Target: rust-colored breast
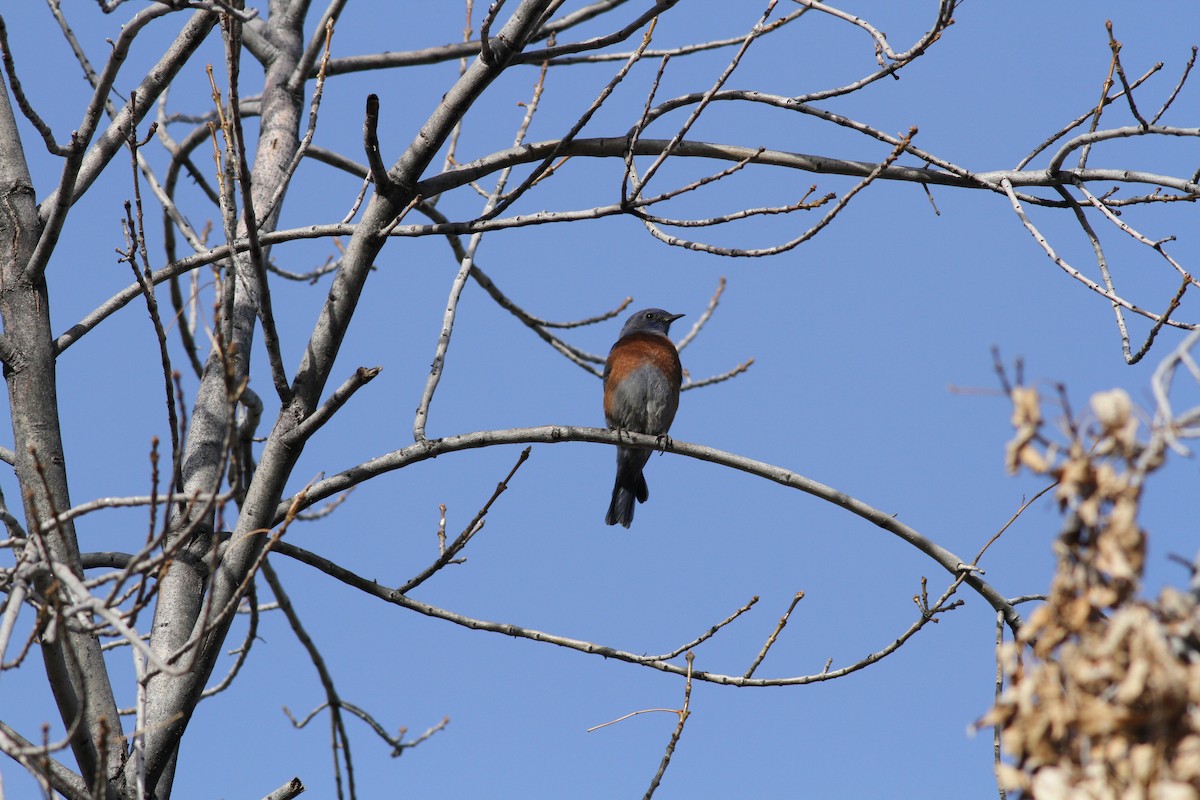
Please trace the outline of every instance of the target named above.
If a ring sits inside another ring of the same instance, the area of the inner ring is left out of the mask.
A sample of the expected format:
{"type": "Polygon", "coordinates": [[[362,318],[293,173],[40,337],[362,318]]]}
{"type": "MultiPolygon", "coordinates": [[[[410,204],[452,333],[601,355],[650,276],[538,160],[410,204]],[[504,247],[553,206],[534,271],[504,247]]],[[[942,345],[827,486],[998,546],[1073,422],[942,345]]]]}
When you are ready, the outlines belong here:
{"type": "Polygon", "coordinates": [[[666,396],[658,401],[670,407],[667,424],[673,416],[682,379],[682,369],[677,349],[670,339],[661,335],[638,332],[625,336],[614,345],[607,359],[604,376],[604,407],[606,418],[611,426],[624,416],[615,406],[619,387],[639,369],[652,368],[664,378],[666,396]]]}

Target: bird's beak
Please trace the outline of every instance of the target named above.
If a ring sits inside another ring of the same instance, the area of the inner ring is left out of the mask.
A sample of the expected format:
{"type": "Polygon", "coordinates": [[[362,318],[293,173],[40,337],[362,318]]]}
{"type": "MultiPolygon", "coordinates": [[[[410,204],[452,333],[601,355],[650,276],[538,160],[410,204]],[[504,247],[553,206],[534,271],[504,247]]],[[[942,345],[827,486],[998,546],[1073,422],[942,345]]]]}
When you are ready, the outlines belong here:
{"type": "Polygon", "coordinates": [[[669,323],[672,323],[680,318],[684,317],[686,314],[681,313],[679,314],[675,314],[670,316],[668,320],[669,323]]]}

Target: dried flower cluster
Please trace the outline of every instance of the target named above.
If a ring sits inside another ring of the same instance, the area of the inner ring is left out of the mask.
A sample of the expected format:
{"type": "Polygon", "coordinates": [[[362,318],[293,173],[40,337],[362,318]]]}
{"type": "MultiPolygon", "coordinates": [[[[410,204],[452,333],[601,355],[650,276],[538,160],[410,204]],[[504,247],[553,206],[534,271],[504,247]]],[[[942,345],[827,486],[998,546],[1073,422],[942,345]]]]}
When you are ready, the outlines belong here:
{"type": "Polygon", "coordinates": [[[1005,750],[1014,763],[998,765],[1000,785],[1039,800],[1062,798],[1140,798],[1168,800],[1200,797],[1200,613],[1193,595],[1166,588],[1154,603],[1137,599],[1144,561],[1146,533],[1136,523],[1143,479],[1162,463],[1162,453],[1138,441],[1139,420],[1126,393],[1120,389],[1095,395],[1090,402],[1094,422],[1081,429],[1069,421],[1062,446],[1049,443],[1044,437],[1037,389],[1018,386],[1011,390],[1016,434],[1005,455],[1010,471],[1023,467],[1058,479],[1056,497],[1067,519],[1054,547],[1059,565],[1046,603],[1037,609],[1002,654],[1008,687],[984,722],[1000,726],[1005,750]]]}

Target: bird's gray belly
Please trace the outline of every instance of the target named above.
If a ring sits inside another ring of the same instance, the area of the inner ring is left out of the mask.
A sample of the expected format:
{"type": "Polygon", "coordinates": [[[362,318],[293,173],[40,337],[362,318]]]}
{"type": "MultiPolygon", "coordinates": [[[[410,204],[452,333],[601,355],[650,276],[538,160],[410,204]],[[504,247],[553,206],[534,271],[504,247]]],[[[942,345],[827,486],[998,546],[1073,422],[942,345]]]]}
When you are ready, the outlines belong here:
{"type": "Polygon", "coordinates": [[[642,367],[628,374],[616,390],[613,404],[614,422],[621,428],[654,435],[665,433],[669,428],[677,409],[677,401],[665,376],[655,367],[642,367]]]}

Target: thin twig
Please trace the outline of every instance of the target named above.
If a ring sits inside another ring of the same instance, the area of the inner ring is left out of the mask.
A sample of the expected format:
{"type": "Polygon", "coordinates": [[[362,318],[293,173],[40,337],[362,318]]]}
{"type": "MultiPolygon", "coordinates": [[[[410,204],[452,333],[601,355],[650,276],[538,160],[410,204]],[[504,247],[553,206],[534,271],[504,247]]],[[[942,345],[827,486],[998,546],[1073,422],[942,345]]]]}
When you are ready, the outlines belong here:
{"type": "Polygon", "coordinates": [[[1186,64],[1178,82],[1170,94],[1156,113],[1151,120],[1151,124],[1156,124],[1159,120],[1166,112],[1172,104],[1182,89],[1196,61],[1198,49],[1194,44],[1191,50],[1191,55],[1186,64]]]}
{"type": "Polygon", "coordinates": [[[50,153],[57,156],[65,156],[69,154],[69,148],[58,145],[50,127],[37,113],[30,102],[16,73],[15,64],[7,37],[7,29],[4,19],[0,16],[0,52],[10,88],[19,108],[43,139],[45,146],[50,153]]]}
{"type": "MultiPolygon", "coordinates": [[[[668,144],[650,165],[642,176],[634,176],[630,196],[635,199],[640,196],[644,188],[681,141],[686,137],[687,132],[691,129],[736,68],[752,43],[763,33],[766,21],[774,9],[778,0],[769,0],[766,8],[750,32],[746,34],[741,45],[712,86],[708,89],[668,144]]],[[[649,44],[648,38],[645,44],[649,44]]]]}
{"type": "Polygon", "coordinates": [[[694,649],[745,613],[749,611],[759,600],[759,596],[755,595],[744,605],[735,611],[724,620],[712,626],[698,637],[668,653],[652,656],[644,656],[643,660],[648,662],[657,661],[668,661],[677,657],[687,651],[694,649]]]}
{"type": "Polygon", "coordinates": [[[781,617],[777,625],[746,672],[743,677],[751,678],[777,639],[799,601],[803,599],[805,593],[799,590],[794,596],[788,608],[781,617]]]}
{"type": "Polygon", "coordinates": [[[711,318],[726,287],[726,279],[723,275],[718,278],[718,284],[711,297],[705,309],[682,339],[676,345],[677,351],[682,352],[698,335],[711,318]]]}
{"type": "Polygon", "coordinates": [[[268,560],[263,560],[260,569],[295,635],[306,652],[318,675],[326,695],[331,717],[331,747],[338,798],[344,797],[341,776],[341,762],[345,763],[349,797],[356,798],[353,762],[350,742],[341,713],[341,701],[331,674],[319,649],[308,633],[281,582],[268,560]]]}
{"type": "Polygon", "coordinates": [[[1026,214],[1013,189],[1011,182],[1006,177],[1000,184],[1008,195],[1015,213],[1030,234],[1051,260],[1069,275],[1096,293],[1132,312],[1156,322],[1162,319],[1165,324],[1190,330],[1195,329],[1195,325],[1175,321],[1142,308],[1115,294],[1084,275],[1058,255],[1047,239],[1032,222],[1026,214]]]}
{"type": "MultiPolygon", "coordinates": [[[[1003,651],[1004,637],[1004,621],[998,613],[996,625],[995,647],[994,651],[995,665],[994,702],[997,706],[1003,693],[1004,679],[1003,651]]],[[[1007,800],[1007,793],[1001,781],[1002,748],[1001,725],[999,719],[993,726],[993,768],[997,783],[998,794],[999,800],[1007,800]]]]}
{"type": "Polygon", "coordinates": [[[669,765],[686,723],[691,714],[690,705],[690,700],[692,685],[692,670],[695,658],[694,653],[690,652],[686,655],[687,665],[687,677],[685,683],[684,701],[683,706],[678,712],[678,723],[666,747],[658,769],[651,782],[643,800],[650,800],[657,789],[669,765]]]}
{"type": "Polygon", "coordinates": [[[740,248],[722,247],[684,239],[667,234],[648,219],[642,218],[643,224],[654,237],[670,245],[717,255],[736,257],[764,257],[789,251],[809,240],[830,224],[833,220],[848,204],[854,196],[873,182],[905,152],[908,144],[918,131],[914,126],[895,146],[890,154],[860,181],[838,199],[834,206],[815,224],[799,236],[780,244],[763,248],[740,248]]]}
{"type": "Polygon", "coordinates": [[[440,549],[439,557],[428,567],[396,590],[399,594],[407,594],[453,560],[457,555],[482,528],[486,516],[491,507],[503,492],[507,490],[508,484],[528,458],[531,452],[531,447],[526,447],[520,454],[517,461],[502,481],[498,484],[490,497],[473,518],[451,544],[440,549]]]}
{"type": "Polygon", "coordinates": [[[641,44],[599,93],[589,106],[557,143],[554,147],[516,188],[501,197],[487,209],[480,219],[487,220],[495,218],[509,207],[538,181],[544,177],[547,171],[560,156],[564,147],[570,143],[586,125],[641,58],[642,54],[649,43],[654,27],[652,22],[644,36],[641,44]]]}
{"type": "Polygon", "coordinates": [[[1106,20],[1106,29],[1109,39],[1109,43],[1113,58],[1113,62],[1116,73],[1124,90],[1125,96],[1132,115],[1136,118],[1143,128],[1148,128],[1150,124],[1144,118],[1139,111],[1134,100],[1133,91],[1127,79],[1120,59],[1121,43],[1114,38],[1112,20],[1106,20]]]}
{"type": "Polygon", "coordinates": [[[305,442],[322,426],[360,389],[376,377],[381,371],[383,367],[359,367],[342,385],[337,388],[321,406],[289,432],[289,437],[300,443],[305,442]]]}
{"type": "MultiPolygon", "coordinates": [[[[454,328],[460,297],[472,270],[477,251],[482,242],[483,233],[475,233],[471,238],[459,259],[459,268],[451,286],[431,367],[414,419],[413,436],[418,441],[424,439],[430,406],[440,381],[454,328]]],[[[543,66],[534,85],[531,99],[526,105],[526,111],[514,137],[514,147],[523,144],[525,137],[539,106],[544,87],[546,70],[543,66]]],[[[502,198],[512,169],[506,167],[499,174],[485,205],[482,216],[486,217],[502,198]]]]}

